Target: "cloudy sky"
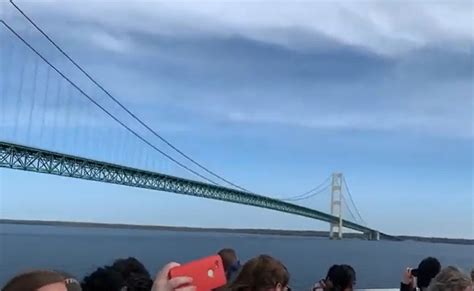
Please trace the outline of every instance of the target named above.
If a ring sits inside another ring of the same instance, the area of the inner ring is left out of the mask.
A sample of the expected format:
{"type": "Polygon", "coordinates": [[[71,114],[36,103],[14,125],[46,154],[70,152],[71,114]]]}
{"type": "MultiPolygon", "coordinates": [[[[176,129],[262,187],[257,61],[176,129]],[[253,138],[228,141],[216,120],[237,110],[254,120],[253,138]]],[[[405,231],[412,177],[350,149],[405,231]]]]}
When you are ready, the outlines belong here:
{"type": "MultiPolygon", "coordinates": [[[[17,4],[113,94],[182,150],[229,179],[254,191],[276,197],[296,195],[318,184],[334,171],[343,172],[362,215],[370,226],[389,233],[463,237],[474,237],[472,173],[473,137],[473,4],[469,1],[208,1],[144,1],[33,1],[17,0],[17,4]]],[[[163,193],[1,170],[2,217],[197,226],[309,229],[327,229],[322,223],[269,211],[163,193]],[[77,205],[67,210],[59,205],[77,205]]],[[[3,18],[37,48],[126,121],[132,122],[79,74],[5,1],[1,5],[3,18]]],[[[22,115],[11,110],[4,111],[4,138],[47,148],[40,138],[36,144],[23,133],[28,126],[17,127],[22,115]]],[[[23,58],[22,46],[1,26],[5,57],[32,67],[33,59],[23,58]]],[[[151,163],[145,149],[136,154],[143,162],[137,166],[158,163],[157,170],[178,175],[186,175],[162,157],[155,156],[151,163]]],[[[145,147],[119,134],[111,135],[106,141],[117,153],[115,159],[125,158],[117,145],[126,141],[134,148],[145,147]]],[[[75,146],[67,152],[100,158],[92,145],[75,146]]],[[[96,119],[67,120],[72,124],[88,122],[99,132],[106,118],[96,113],[96,119]]],[[[304,204],[327,212],[330,207],[326,198],[315,198],[304,204]]],[[[65,125],[59,120],[46,129],[44,139],[51,140],[52,128],[65,125]]],[[[1,95],[7,105],[14,106],[16,98],[10,94],[1,95]]],[[[45,102],[45,112],[59,112],[54,102],[45,102]]],[[[20,85],[5,77],[1,79],[12,88],[20,85]]],[[[21,66],[5,66],[12,73],[19,73],[21,66]]],[[[71,108],[82,108],[79,104],[64,102],[71,108]]],[[[68,131],[66,138],[73,140],[74,131],[68,131]]]]}

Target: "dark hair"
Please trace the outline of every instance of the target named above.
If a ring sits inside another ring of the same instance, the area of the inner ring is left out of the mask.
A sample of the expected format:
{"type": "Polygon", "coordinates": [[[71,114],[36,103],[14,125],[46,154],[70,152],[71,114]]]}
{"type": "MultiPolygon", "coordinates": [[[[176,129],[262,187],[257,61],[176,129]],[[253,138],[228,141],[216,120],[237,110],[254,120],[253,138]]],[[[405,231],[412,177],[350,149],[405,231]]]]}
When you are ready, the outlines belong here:
{"type": "Polygon", "coordinates": [[[128,291],[148,291],[152,288],[153,282],[148,271],[142,263],[137,259],[133,257],[128,257],[130,258],[116,260],[112,266],[115,271],[119,272],[124,280],[128,291]]]}
{"type": "Polygon", "coordinates": [[[230,268],[234,262],[237,258],[237,256],[235,250],[228,248],[226,248],[219,251],[218,254],[221,258],[223,262],[224,269],[227,273],[230,269],[230,268]]]}
{"type": "Polygon", "coordinates": [[[47,285],[58,283],[62,283],[66,284],[66,280],[73,279],[58,272],[46,270],[38,270],[21,274],[16,276],[9,281],[2,289],[2,291],[16,291],[20,290],[25,291],[35,291],[38,289],[47,285]]]}
{"type": "Polygon", "coordinates": [[[100,291],[104,290],[111,291],[118,291],[126,285],[125,280],[119,272],[108,266],[101,268],[99,268],[88,276],[85,277],[82,283],[82,287],[83,291],[100,291]]]}
{"type": "Polygon", "coordinates": [[[332,265],[328,271],[326,278],[328,280],[332,283],[332,289],[336,291],[341,290],[348,288],[352,288],[355,283],[356,279],[356,274],[354,269],[349,265],[332,265]]]}
{"type": "Polygon", "coordinates": [[[417,282],[417,284],[419,288],[423,288],[428,287],[432,279],[439,273],[441,269],[441,265],[440,263],[436,258],[432,257],[427,257],[421,261],[418,267],[417,282]]]}
{"type": "Polygon", "coordinates": [[[119,259],[114,262],[112,266],[112,268],[120,273],[124,279],[127,279],[130,275],[134,274],[133,273],[142,275],[146,277],[150,278],[150,275],[148,271],[145,267],[140,261],[133,257],[128,257],[130,258],[123,259],[119,259]]]}
{"type": "Polygon", "coordinates": [[[279,261],[267,255],[261,255],[252,259],[245,263],[236,279],[230,285],[228,289],[234,291],[258,291],[273,288],[278,284],[285,286],[287,286],[290,279],[290,275],[284,265],[279,261]]]}
{"type": "Polygon", "coordinates": [[[152,280],[147,276],[143,274],[133,273],[126,279],[126,281],[127,291],[150,291],[152,288],[153,284],[153,280],[152,280]]]}
{"type": "Polygon", "coordinates": [[[342,265],[342,267],[345,271],[350,277],[350,283],[352,286],[355,285],[356,281],[356,274],[355,270],[352,266],[345,264],[342,265]]]}

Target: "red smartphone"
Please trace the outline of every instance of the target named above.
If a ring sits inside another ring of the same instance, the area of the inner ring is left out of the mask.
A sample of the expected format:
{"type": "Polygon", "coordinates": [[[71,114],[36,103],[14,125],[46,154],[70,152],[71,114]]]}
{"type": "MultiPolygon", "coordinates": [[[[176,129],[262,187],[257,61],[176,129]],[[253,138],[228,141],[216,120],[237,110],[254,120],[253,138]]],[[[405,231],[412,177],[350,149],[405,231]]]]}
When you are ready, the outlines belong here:
{"type": "Polygon", "coordinates": [[[170,278],[181,277],[181,276],[192,277],[193,279],[192,285],[196,287],[197,291],[208,291],[224,286],[227,282],[224,269],[222,260],[219,255],[215,255],[188,263],[171,269],[169,274],[170,278]]]}

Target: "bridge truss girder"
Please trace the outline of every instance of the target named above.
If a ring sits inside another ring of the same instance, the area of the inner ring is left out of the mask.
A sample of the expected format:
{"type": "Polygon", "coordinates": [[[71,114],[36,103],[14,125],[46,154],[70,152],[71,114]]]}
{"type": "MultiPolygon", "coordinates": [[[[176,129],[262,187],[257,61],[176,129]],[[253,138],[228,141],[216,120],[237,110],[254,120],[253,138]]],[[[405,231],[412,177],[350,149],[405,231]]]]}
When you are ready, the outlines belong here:
{"type": "MultiPolygon", "coordinates": [[[[338,223],[339,218],[316,210],[264,196],[229,188],[200,182],[144,170],[68,155],[0,141],[0,167],[61,176],[115,184],[161,191],[212,199],[247,205],[269,209],[288,213],[332,223],[338,223]]],[[[342,226],[366,233],[372,233],[376,231],[366,227],[343,219],[342,226]]]]}

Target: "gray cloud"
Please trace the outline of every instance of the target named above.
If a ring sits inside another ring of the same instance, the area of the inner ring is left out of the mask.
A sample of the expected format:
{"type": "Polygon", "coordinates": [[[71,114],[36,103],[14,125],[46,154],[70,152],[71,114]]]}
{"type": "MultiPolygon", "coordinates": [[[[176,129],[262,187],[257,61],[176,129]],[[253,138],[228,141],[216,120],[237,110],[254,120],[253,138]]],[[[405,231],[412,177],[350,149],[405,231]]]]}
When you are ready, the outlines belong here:
{"type": "MultiPolygon", "coordinates": [[[[46,18],[53,14],[66,19],[70,23],[77,21],[98,24],[118,30],[130,29],[159,34],[188,36],[197,34],[224,37],[240,35],[246,38],[284,46],[295,49],[313,49],[319,47],[319,40],[308,35],[325,35],[347,45],[363,47],[380,54],[397,54],[432,44],[446,41],[455,42],[461,47],[468,49],[473,40],[472,27],[472,1],[445,1],[441,2],[415,1],[371,1],[359,2],[337,1],[326,2],[276,1],[265,0],[255,1],[138,1],[130,2],[108,1],[70,1],[66,4],[56,0],[38,2],[17,0],[19,4],[31,11],[46,18]],[[309,32],[303,36],[286,33],[296,29],[309,32]]],[[[97,39],[98,43],[105,43],[97,39]]]]}
{"type": "Polygon", "coordinates": [[[99,76],[115,94],[151,119],[159,113],[169,121],[184,112],[198,123],[274,124],[319,129],[405,131],[434,135],[472,137],[472,50],[472,35],[466,30],[466,2],[454,2],[450,4],[384,4],[376,3],[356,5],[341,3],[332,6],[322,3],[310,5],[265,2],[188,5],[165,2],[130,5],[116,3],[106,4],[94,3],[94,11],[86,5],[79,6],[74,2],[69,6],[54,4],[35,4],[17,1],[33,12],[61,43],[99,76]],[[43,9],[51,8],[64,14],[46,18],[43,9]],[[267,14],[262,12],[265,7],[271,11],[267,14]]]}

